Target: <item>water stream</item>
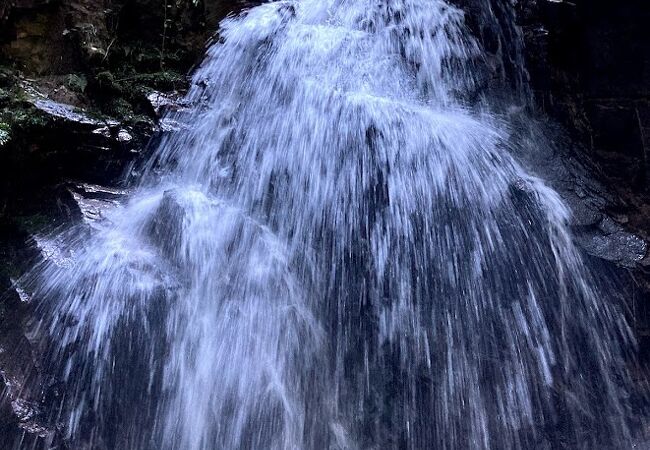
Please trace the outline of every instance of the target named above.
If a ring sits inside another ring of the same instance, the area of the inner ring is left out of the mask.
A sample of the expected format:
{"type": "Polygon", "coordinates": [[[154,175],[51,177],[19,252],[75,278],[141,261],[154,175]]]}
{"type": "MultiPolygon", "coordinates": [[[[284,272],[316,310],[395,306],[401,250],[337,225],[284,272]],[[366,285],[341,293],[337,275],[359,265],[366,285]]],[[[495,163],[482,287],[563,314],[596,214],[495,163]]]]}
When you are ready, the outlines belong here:
{"type": "Polygon", "coordinates": [[[512,156],[529,150],[512,148],[511,124],[488,98],[473,102],[482,48],[467,29],[462,11],[442,0],[306,0],[266,3],[222,22],[219,41],[210,47],[186,97],[189,107],[165,118],[179,128],[158,146],[128,202],[115,208],[90,232],[77,227],[64,233],[71,264],[39,267],[40,326],[49,337],[49,366],[52,377],[62,383],[54,419],[63,423],[72,448],[214,450],[261,449],[423,449],[624,448],[629,438],[626,372],[621,361],[631,342],[629,330],[585,264],[567,228],[571,212],[556,193],[512,156]]]}

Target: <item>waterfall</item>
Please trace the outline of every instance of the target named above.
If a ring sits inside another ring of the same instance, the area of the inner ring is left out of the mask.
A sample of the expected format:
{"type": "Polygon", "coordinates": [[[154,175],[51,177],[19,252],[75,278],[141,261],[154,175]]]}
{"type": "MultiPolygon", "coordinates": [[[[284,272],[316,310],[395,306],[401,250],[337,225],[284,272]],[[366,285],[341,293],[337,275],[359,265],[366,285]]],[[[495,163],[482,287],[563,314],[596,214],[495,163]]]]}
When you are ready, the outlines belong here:
{"type": "Polygon", "coordinates": [[[513,157],[535,149],[513,148],[512,124],[489,97],[476,101],[484,50],[467,28],[462,10],[442,0],[290,0],[263,4],[222,22],[220,35],[195,74],[185,108],[165,118],[177,128],[159,144],[128,201],[112,209],[92,231],[79,226],[63,233],[71,261],[67,264],[46,263],[37,270],[40,331],[47,336],[47,367],[61,394],[52,410],[52,420],[62,423],[73,448],[218,450],[255,449],[420,449],[624,448],[629,441],[628,375],[623,360],[633,343],[628,327],[573,242],[568,226],[571,213],[558,194],[513,157]]]}

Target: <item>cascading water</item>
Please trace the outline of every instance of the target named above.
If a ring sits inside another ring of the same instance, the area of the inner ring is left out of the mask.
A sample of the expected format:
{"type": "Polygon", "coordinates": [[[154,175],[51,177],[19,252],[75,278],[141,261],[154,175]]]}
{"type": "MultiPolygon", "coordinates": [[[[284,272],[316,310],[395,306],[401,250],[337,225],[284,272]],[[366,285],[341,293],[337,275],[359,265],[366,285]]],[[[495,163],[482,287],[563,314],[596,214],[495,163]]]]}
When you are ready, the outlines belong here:
{"type": "Polygon", "coordinates": [[[508,120],[468,102],[482,49],[465,28],[463,12],[442,0],[304,0],[264,4],[222,24],[221,41],[211,47],[186,99],[193,107],[167,117],[181,128],[164,139],[127,204],[116,208],[89,234],[75,228],[66,234],[74,262],[64,267],[49,263],[38,271],[41,323],[50,338],[49,365],[62,393],[54,418],[63,422],[74,449],[317,449],[406,448],[413,449],[619,447],[629,441],[623,356],[631,341],[626,325],[600,292],[567,231],[569,212],[556,193],[525,171],[512,155],[508,120]]]}

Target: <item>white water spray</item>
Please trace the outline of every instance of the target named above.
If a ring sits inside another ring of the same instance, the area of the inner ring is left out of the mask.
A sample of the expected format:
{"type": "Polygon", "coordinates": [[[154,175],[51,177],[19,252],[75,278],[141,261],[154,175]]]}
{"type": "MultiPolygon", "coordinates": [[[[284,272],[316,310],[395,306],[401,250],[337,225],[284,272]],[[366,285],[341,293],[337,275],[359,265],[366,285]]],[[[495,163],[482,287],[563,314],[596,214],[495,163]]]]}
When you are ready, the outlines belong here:
{"type": "Polygon", "coordinates": [[[44,318],[52,343],[52,373],[65,384],[59,415],[75,448],[168,449],[189,450],[371,448],[504,449],[623,443],[629,438],[624,404],[626,376],[621,360],[629,336],[626,326],[597,290],[567,230],[569,212],[557,194],[525,171],[511,155],[508,123],[483,108],[479,111],[468,103],[482,49],[465,27],[463,12],[442,0],[306,0],[268,3],[222,23],[221,41],[211,47],[187,97],[192,109],[169,116],[182,126],[159,146],[129,203],[115,209],[91,236],[68,241],[76,260],[72,267],[45,266],[40,273],[44,318]]]}

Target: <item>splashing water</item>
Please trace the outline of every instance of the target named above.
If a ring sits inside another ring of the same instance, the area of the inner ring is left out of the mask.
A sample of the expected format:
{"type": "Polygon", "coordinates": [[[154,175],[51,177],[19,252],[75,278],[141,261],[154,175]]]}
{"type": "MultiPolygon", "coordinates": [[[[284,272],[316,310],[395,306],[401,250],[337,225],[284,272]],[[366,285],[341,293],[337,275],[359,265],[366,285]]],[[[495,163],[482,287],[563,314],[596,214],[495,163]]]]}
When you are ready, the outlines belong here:
{"type": "Polygon", "coordinates": [[[221,41],[211,47],[187,97],[193,108],[169,116],[181,129],[165,138],[147,167],[141,185],[126,205],[115,208],[91,235],[72,229],[68,243],[76,261],[69,268],[48,264],[39,273],[43,320],[51,340],[50,365],[64,392],[57,413],[76,448],[165,449],[338,449],[385,448],[496,449],[619,446],[629,439],[625,398],[627,377],[621,361],[631,340],[626,326],[596,287],[567,230],[569,212],[557,194],[523,169],[511,155],[508,121],[469,104],[482,51],[465,27],[463,12],[441,0],[305,0],[268,3],[222,23],[221,41]]]}

